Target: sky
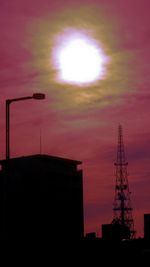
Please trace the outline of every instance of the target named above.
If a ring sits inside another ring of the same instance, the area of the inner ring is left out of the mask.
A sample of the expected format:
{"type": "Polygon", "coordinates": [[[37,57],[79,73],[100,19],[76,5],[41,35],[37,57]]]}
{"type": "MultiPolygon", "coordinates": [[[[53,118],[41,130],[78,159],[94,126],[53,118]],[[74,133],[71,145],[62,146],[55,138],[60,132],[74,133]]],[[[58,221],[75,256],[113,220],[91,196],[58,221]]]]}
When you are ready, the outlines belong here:
{"type": "Polygon", "coordinates": [[[113,205],[115,182],[115,174],[114,163],[116,159],[118,127],[119,122],[122,126],[124,138],[126,156],[128,163],[129,182],[135,227],[137,231],[137,237],[143,236],[143,213],[150,213],[150,125],[149,121],[150,113],[150,75],[149,71],[150,53],[150,29],[149,16],[150,4],[149,0],[81,0],[54,0],[0,0],[0,22],[1,26],[0,41],[0,126],[0,158],[5,159],[5,99],[14,98],[31,95],[35,92],[41,92],[46,94],[46,99],[42,101],[29,100],[11,104],[11,157],[40,153],[75,159],[82,161],[84,190],[84,211],[85,233],[94,231],[101,236],[101,224],[111,222],[113,218],[113,205]],[[52,55],[57,44],[61,41],[61,36],[68,30],[87,33],[95,40],[100,43],[106,56],[109,58],[104,77],[93,84],[84,85],[70,84],[57,80],[57,69],[53,62],[52,55]]]}

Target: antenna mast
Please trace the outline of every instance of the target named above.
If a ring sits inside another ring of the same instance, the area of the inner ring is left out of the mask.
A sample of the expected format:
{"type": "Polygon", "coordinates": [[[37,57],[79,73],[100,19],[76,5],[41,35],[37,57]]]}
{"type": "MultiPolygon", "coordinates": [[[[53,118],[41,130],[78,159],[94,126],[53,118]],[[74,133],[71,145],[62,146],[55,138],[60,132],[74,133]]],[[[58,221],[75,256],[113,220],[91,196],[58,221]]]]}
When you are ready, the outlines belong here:
{"type": "Polygon", "coordinates": [[[42,153],[42,132],[40,127],[40,156],[42,153]]]}
{"type": "Polygon", "coordinates": [[[123,226],[128,227],[128,228],[130,232],[130,238],[133,238],[135,234],[134,227],[134,222],[132,216],[132,209],[131,204],[129,187],[128,180],[127,166],[128,164],[126,161],[124,148],[122,127],[123,126],[119,125],[118,130],[118,140],[117,155],[117,159],[115,163],[116,171],[115,169],[116,181],[115,190],[114,207],[113,209],[114,213],[113,224],[118,223],[123,226]]]}

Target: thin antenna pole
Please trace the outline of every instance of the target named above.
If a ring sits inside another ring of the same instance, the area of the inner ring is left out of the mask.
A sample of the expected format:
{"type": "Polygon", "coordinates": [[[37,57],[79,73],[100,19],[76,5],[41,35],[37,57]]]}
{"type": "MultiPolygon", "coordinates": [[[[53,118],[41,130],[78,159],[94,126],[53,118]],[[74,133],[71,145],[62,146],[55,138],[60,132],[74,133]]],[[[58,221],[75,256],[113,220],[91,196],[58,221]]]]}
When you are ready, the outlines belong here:
{"type": "Polygon", "coordinates": [[[40,127],[40,156],[42,153],[42,131],[40,127]]]}

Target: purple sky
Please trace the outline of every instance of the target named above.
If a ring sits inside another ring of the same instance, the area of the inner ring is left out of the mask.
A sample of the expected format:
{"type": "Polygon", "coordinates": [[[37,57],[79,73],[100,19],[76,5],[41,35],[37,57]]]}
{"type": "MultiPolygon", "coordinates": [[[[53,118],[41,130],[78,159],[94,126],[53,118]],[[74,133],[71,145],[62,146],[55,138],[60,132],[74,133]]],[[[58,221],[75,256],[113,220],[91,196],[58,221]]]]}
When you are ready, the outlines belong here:
{"type": "Polygon", "coordinates": [[[42,138],[42,153],[65,157],[83,161],[84,184],[85,232],[94,231],[100,234],[101,223],[110,223],[113,215],[112,208],[115,181],[114,172],[114,164],[116,153],[118,124],[121,123],[123,127],[127,160],[129,164],[129,182],[132,195],[132,204],[134,209],[135,227],[137,231],[137,236],[143,235],[143,212],[150,212],[150,125],[149,121],[150,115],[150,75],[149,71],[150,53],[150,25],[149,20],[150,0],[94,0],[84,1],[72,0],[68,1],[58,0],[53,1],[47,0],[0,0],[0,19],[1,26],[0,43],[0,62],[1,66],[0,79],[1,88],[0,101],[0,112],[1,116],[0,125],[1,132],[0,137],[1,144],[0,153],[0,158],[5,158],[5,100],[9,98],[25,96],[37,91],[45,92],[47,97],[43,102],[30,101],[12,104],[11,109],[11,157],[40,153],[40,131],[42,138]],[[108,75],[105,80],[101,81],[95,86],[80,88],[63,84],[58,84],[53,79],[54,70],[49,64],[51,50],[53,46],[53,38],[67,27],[82,28],[94,31],[96,38],[103,42],[105,52],[111,59],[111,63],[108,69],[108,75]]]}

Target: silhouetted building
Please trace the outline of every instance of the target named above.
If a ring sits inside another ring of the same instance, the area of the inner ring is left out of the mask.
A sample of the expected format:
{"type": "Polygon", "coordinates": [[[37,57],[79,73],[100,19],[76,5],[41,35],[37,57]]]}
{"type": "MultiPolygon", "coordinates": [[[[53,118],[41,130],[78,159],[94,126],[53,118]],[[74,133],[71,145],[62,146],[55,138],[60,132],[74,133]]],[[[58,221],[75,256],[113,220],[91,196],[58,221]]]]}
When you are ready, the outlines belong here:
{"type": "Polygon", "coordinates": [[[95,240],[96,238],[96,233],[94,232],[88,232],[90,233],[86,233],[85,239],[88,240],[95,240]]]}
{"type": "Polygon", "coordinates": [[[120,241],[124,239],[129,239],[130,237],[130,229],[126,226],[120,224],[114,223],[116,224],[103,224],[102,227],[102,239],[109,241],[120,241]]]}
{"type": "Polygon", "coordinates": [[[1,235],[6,238],[37,240],[43,239],[51,241],[52,240],[79,240],[83,239],[84,231],[83,208],[83,191],[82,170],[78,170],[78,166],[82,162],[73,160],[56,157],[45,155],[34,155],[25,157],[13,158],[8,161],[4,160],[0,161],[1,167],[0,175],[1,201],[0,206],[1,210],[0,214],[2,216],[0,220],[2,230],[1,235]]]}
{"type": "Polygon", "coordinates": [[[144,214],[144,239],[145,239],[150,241],[150,214],[144,214]]]}

